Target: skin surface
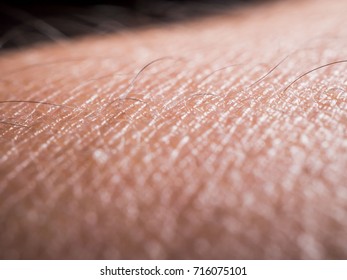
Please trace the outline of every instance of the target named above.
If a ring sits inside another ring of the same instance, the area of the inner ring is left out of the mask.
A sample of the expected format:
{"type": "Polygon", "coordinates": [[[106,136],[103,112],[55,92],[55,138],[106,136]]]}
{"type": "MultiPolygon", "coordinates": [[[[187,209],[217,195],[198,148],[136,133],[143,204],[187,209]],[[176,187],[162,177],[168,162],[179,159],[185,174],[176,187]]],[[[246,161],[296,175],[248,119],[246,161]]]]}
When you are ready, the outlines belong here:
{"type": "Polygon", "coordinates": [[[347,58],[346,1],[279,1],[227,11],[223,14],[170,25],[139,28],[106,36],[92,36],[3,53],[0,57],[0,101],[32,101],[30,102],[0,102],[0,259],[51,259],[105,259],[324,259],[347,258],[347,92],[347,63],[342,61],[347,58]],[[337,60],[341,62],[311,72],[292,84],[301,74],[337,60]]]}

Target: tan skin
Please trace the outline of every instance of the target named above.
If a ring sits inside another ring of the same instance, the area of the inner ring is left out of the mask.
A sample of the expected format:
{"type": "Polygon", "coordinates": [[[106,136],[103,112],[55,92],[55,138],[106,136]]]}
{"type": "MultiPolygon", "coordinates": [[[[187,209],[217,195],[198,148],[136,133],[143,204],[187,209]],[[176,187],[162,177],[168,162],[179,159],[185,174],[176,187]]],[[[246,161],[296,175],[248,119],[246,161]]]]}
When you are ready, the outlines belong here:
{"type": "Polygon", "coordinates": [[[347,137],[346,57],[345,3],[341,1],[305,1],[271,2],[189,22],[122,32],[104,37],[96,36],[3,53],[0,58],[1,100],[24,101],[0,104],[0,258],[85,259],[235,259],[325,259],[347,257],[347,174],[347,137]],[[337,61],[341,62],[311,72],[292,84],[294,80],[312,69],[337,61]]]}

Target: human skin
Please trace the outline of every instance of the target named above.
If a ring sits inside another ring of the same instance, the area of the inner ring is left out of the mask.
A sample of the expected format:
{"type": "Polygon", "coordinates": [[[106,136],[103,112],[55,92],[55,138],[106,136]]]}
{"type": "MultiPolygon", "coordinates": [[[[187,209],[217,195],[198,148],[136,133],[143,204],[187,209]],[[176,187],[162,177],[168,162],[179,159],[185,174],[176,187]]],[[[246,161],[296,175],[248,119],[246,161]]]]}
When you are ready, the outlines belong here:
{"type": "Polygon", "coordinates": [[[347,127],[347,64],[343,60],[347,58],[346,1],[303,0],[271,2],[228,11],[223,14],[167,25],[127,30],[106,36],[93,36],[2,53],[0,57],[0,230],[0,258],[7,259],[272,259],[347,259],[347,127]],[[336,63],[313,71],[292,83],[304,73],[332,62],[336,63]]]}

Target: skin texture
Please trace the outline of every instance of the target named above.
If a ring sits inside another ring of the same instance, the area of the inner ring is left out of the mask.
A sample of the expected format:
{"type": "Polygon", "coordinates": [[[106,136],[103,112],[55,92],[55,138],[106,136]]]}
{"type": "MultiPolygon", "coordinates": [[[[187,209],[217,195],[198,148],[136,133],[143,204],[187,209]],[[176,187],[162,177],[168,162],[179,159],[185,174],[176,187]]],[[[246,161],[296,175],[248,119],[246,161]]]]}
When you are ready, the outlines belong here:
{"type": "Polygon", "coordinates": [[[3,53],[0,57],[1,101],[24,101],[0,104],[0,258],[89,259],[328,259],[347,258],[347,172],[347,102],[346,49],[347,37],[345,12],[347,7],[346,1],[279,1],[227,11],[223,14],[175,24],[134,29],[105,36],[94,36],[3,53]],[[301,74],[337,60],[341,62],[311,72],[292,84],[301,74]]]}

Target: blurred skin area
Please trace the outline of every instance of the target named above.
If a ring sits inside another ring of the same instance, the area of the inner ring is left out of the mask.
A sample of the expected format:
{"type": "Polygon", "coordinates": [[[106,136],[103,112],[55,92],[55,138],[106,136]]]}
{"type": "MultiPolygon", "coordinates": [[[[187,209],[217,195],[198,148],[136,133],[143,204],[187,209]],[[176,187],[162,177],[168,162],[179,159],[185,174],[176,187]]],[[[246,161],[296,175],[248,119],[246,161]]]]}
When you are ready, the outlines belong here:
{"type": "Polygon", "coordinates": [[[0,258],[85,259],[347,259],[347,128],[347,62],[346,1],[303,0],[295,1],[283,0],[226,10],[221,14],[166,25],[146,26],[103,36],[91,36],[3,52],[0,57],[1,96],[0,113],[0,258]]]}

